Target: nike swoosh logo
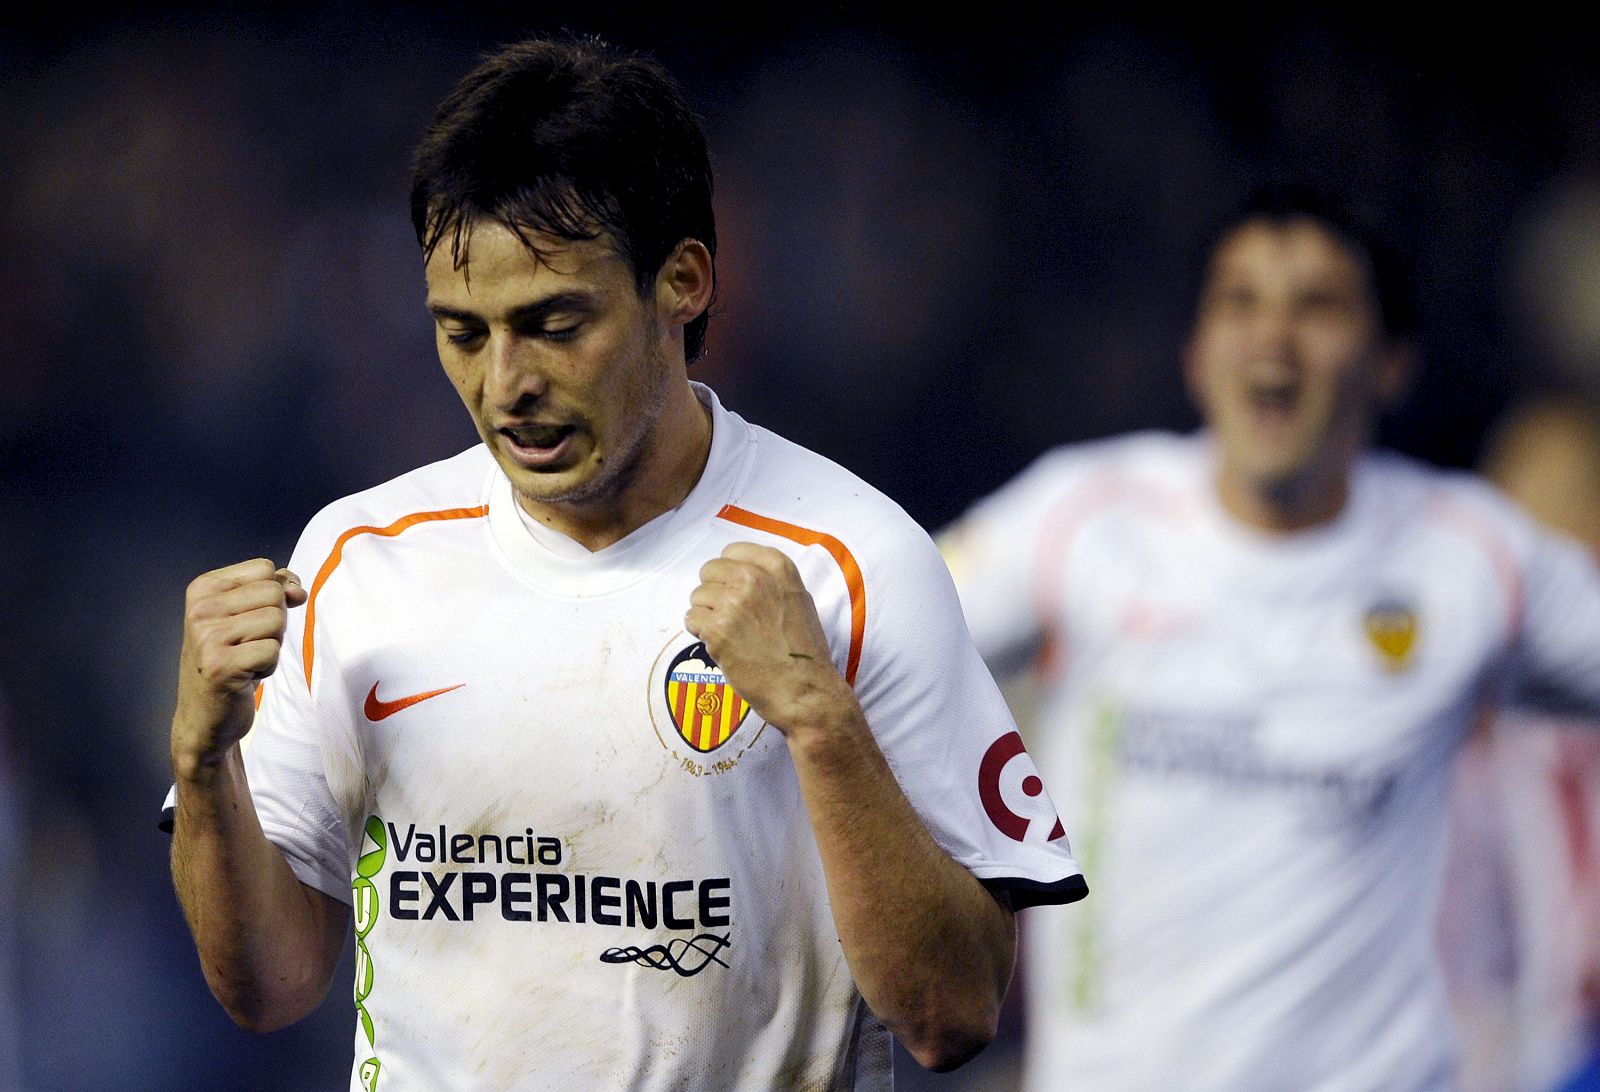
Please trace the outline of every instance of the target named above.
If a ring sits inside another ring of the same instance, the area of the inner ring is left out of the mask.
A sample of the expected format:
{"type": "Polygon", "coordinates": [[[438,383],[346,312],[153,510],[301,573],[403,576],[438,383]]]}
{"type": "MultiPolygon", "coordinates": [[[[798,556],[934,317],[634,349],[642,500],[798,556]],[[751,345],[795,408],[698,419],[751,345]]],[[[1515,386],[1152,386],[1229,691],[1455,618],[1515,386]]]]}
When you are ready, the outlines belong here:
{"type": "Polygon", "coordinates": [[[376,696],[379,683],[375,683],[364,702],[364,714],[369,721],[377,722],[387,718],[411,706],[462,687],[463,684],[427,691],[388,701],[381,700],[376,696]]]}

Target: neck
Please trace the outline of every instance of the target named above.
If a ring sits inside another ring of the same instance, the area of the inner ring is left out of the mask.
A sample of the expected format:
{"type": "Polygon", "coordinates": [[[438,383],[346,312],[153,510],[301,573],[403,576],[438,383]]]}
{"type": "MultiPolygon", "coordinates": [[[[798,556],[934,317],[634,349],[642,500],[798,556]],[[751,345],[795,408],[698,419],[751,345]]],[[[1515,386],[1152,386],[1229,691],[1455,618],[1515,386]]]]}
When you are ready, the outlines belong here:
{"type": "Polygon", "coordinates": [[[1327,477],[1275,482],[1253,481],[1223,468],[1218,473],[1216,481],[1219,498],[1225,510],[1235,519],[1253,529],[1275,534],[1284,534],[1305,530],[1332,522],[1344,508],[1349,494],[1349,469],[1327,477]]]}
{"type": "Polygon", "coordinates": [[[622,487],[595,497],[558,501],[539,501],[519,494],[518,501],[537,521],[569,537],[592,552],[611,546],[656,517],[680,505],[698,482],[709,459],[712,434],[711,414],[686,381],[677,387],[656,428],[627,464],[613,471],[622,487]]]}

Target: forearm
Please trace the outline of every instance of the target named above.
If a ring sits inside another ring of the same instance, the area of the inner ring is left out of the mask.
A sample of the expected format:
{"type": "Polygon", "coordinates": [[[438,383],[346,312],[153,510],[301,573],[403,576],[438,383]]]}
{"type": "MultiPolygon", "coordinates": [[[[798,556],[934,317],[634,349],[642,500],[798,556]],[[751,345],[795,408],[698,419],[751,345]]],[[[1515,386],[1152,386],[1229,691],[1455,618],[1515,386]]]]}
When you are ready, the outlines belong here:
{"type": "Polygon", "coordinates": [[[192,931],[208,985],[231,1017],[248,1030],[267,1031],[291,1024],[315,1008],[325,995],[342,941],[346,911],[342,904],[300,883],[275,845],[266,839],[252,802],[239,749],[235,746],[215,765],[206,766],[176,758],[177,794],[171,862],[174,885],[192,931]]]}
{"type": "Polygon", "coordinates": [[[792,559],[770,547],[735,542],[703,566],[684,625],[699,638],[741,696],[785,737],[820,856],[835,924],[854,980],[868,1004],[919,1062],[934,1069],[954,1068],[992,1040],[1016,951],[1013,916],[935,843],[899,786],[875,740],[851,686],[835,667],[814,603],[792,559]]]}
{"type": "Polygon", "coordinates": [[[851,971],[865,1000],[918,1061],[931,1068],[948,1069],[967,1061],[992,1039],[1015,956],[1015,927],[1011,912],[936,844],[905,797],[854,700],[833,705],[811,729],[788,731],[789,745],[822,860],[834,919],[851,971]]]}

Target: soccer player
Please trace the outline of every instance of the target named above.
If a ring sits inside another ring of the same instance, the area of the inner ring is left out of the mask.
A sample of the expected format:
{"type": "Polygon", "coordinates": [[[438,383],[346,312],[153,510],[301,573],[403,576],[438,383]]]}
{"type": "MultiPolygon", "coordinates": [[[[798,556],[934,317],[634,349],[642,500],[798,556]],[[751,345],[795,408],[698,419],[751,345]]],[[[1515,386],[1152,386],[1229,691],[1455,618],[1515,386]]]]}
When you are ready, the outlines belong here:
{"type": "Polygon", "coordinates": [[[1444,841],[1449,764],[1481,705],[1526,682],[1581,708],[1600,709],[1600,574],[1582,548],[1539,529],[1482,482],[1369,449],[1375,421],[1406,384],[1410,319],[1390,255],[1354,217],[1301,186],[1266,186],[1215,236],[1183,362],[1207,427],[1193,435],[1146,433],[1055,450],[975,507],[943,536],[976,643],[994,665],[1016,665],[1042,653],[1041,707],[1029,743],[1060,801],[1095,896],[1076,915],[1035,915],[1024,935],[1030,1089],[1412,1092],[1450,1087],[1453,1053],[1433,934],[1444,841]]]}
{"type": "Polygon", "coordinates": [[[923,1065],[955,1067],[990,1040],[1012,968],[1017,907],[1078,899],[1087,888],[998,690],[965,633],[955,591],[933,543],[891,502],[836,465],[740,418],[685,372],[704,344],[716,241],[705,139],[672,79],[656,64],[589,40],[514,44],[486,59],[444,100],[414,159],[412,206],[441,361],[483,439],[466,452],[332,504],[311,521],[286,568],[258,558],[209,572],[189,585],[171,749],[176,781],[172,872],[210,987],[239,1024],[262,1031],[291,1023],[320,1003],[353,918],[357,949],[352,1089],[889,1088],[891,1031],[923,1065]]]}

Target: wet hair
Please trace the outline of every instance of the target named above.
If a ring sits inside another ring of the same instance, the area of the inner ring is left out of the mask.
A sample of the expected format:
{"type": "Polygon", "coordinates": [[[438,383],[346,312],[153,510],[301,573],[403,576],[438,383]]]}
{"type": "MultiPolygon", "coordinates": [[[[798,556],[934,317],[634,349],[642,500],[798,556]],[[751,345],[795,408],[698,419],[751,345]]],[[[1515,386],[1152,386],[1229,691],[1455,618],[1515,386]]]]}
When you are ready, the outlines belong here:
{"type": "Polygon", "coordinates": [[[1280,229],[1296,221],[1309,221],[1327,231],[1357,255],[1367,267],[1372,294],[1378,308],[1386,337],[1396,341],[1408,338],[1415,332],[1416,314],[1410,263],[1397,246],[1379,231],[1373,219],[1337,195],[1301,179],[1274,179],[1258,183],[1246,197],[1212,226],[1196,266],[1198,286],[1203,287],[1217,250],[1237,231],[1249,224],[1264,222],[1280,229]]]}
{"type": "MultiPolygon", "coordinates": [[[[631,266],[641,297],[649,292],[666,261],[686,238],[700,241],[715,259],[716,244],[710,163],[703,131],[674,78],[656,61],[618,49],[595,37],[523,40],[488,55],[445,97],[415,152],[411,177],[411,214],[417,237],[427,259],[446,241],[459,268],[475,221],[486,217],[514,232],[538,258],[537,235],[573,242],[606,237],[631,266]]],[[[702,354],[709,314],[701,313],[685,327],[685,357],[692,362],[702,354]]]]}

